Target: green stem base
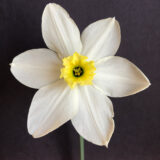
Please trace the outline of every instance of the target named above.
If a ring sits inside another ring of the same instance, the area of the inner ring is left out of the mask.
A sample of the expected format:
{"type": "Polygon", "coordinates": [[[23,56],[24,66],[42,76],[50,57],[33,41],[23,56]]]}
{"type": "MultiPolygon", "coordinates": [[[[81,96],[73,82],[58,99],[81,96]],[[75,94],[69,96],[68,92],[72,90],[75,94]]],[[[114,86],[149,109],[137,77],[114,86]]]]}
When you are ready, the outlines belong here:
{"type": "Polygon", "coordinates": [[[80,160],[84,160],[84,140],[80,135],[80,160]]]}

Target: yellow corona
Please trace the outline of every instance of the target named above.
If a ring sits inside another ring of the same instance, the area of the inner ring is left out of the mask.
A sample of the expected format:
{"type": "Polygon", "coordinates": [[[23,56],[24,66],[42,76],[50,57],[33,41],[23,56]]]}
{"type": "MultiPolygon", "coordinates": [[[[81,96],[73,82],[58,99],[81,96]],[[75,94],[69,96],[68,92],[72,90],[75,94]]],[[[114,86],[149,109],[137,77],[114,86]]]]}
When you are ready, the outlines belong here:
{"type": "Polygon", "coordinates": [[[81,85],[92,85],[92,81],[95,74],[94,72],[96,69],[94,63],[94,61],[87,61],[88,57],[84,56],[81,55],[76,52],[71,56],[69,56],[65,58],[63,58],[63,66],[65,66],[61,69],[61,73],[60,78],[64,78],[64,79],[72,89],[73,88],[78,84],[81,85]]]}

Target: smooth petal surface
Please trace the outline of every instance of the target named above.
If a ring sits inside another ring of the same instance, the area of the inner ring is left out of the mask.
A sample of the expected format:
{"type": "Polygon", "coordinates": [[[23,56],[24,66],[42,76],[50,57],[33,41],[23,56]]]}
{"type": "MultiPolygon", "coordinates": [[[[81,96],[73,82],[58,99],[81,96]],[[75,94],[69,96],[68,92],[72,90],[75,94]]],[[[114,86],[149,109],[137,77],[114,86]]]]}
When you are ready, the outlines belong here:
{"type": "Polygon", "coordinates": [[[80,37],[80,33],[78,28],[74,22],[70,17],[66,10],[64,9],[60,6],[54,3],[50,3],[45,7],[42,18],[42,34],[45,42],[48,47],[53,50],[56,51],[61,58],[71,55],[75,52],[76,52],[80,53],[81,51],[82,46],[80,37]]]}
{"type": "Polygon", "coordinates": [[[109,98],[102,94],[97,90],[91,86],[82,86],[84,87],[79,87],[79,102],[80,100],[79,107],[79,111],[76,116],[72,119],[72,123],[75,128],[80,135],[90,142],[91,142],[98,145],[103,145],[108,146],[108,143],[111,137],[114,130],[114,122],[112,118],[114,116],[112,103],[109,98]]]}
{"type": "Polygon", "coordinates": [[[62,63],[54,52],[48,49],[32,49],[34,50],[29,50],[19,55],[14,58],[11,64],[11,71],[15,78],[23,84],[29,87],[37,89],[49,84],[49,83],[53,82],[58,79],[59,79],[60,73],[60,69],[62,65],[61,63],[62,63]]]}
{"type": "Polygon", "coordinates": [[[108,18],[106,19],[100,20],[93,23],[88,26],[83,32],[81,37],[83,46],[82,54],[86,56],[90,59],[93,60],[97,60],[103,57],[115,55],[119,47],[121,39],[120,27],[118,21],[113,18],[108,18]]]}
{"type": "Polygon", "coordinates": [[[56,129],[69,120],[76,114],[78,110],[77,91],[76,89],[72,90],[69,87],[64,80],[60,80],[49,86],[41,88],[35,95],[32,101],[28,116],[28,132],[35,138],[41,137],[56,129]]]}
{"type": "Polygon", "coordinates": [[[107,57],[101,60],[95,64],[96,68],[96,74],[94,78],[93,82],[97,88],[104,92],[107,95],[113,97],[122,97],[134,94],[143,90],[147,88],[150,84],[150,83],[146,76],[132,63],[126,59],[121,57],[113,56],[109,57],[107,57]]]}

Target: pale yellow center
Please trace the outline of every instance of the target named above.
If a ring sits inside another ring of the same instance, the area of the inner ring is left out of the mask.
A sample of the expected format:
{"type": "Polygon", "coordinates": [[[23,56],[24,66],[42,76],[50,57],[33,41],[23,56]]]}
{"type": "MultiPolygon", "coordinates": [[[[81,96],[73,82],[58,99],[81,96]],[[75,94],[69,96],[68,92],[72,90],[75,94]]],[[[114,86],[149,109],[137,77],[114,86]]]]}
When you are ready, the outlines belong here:
{"type": "Polygon", "coordinates": [[[83,56],[81,55],[76,52],[71,56],[69,56],[65,58],[63,58],[63,66],[65,66],[61,69],[61,73],[60,78],[64,78],[64,79],[72,89],[73,88],[78,84],[83,85],[92,85],[92,81],[95,74],[94,72],[96,69],[94,63],[94,61],[87,61],[87,58],[89,57],[83,56]]]}

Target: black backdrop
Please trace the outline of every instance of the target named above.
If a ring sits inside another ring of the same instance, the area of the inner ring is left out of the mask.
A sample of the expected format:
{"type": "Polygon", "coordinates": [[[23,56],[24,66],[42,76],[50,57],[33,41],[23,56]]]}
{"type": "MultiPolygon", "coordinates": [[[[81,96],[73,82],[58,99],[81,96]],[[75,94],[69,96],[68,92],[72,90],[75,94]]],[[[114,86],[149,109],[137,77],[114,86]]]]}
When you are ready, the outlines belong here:
{"type": "Polygon", "coordinates": [[[85,146],[86,160],[160,160],[160,68],[160,0],[69,0],[57,0],[53,1],[49,0],[0,0],[0,160],[79,160],[79,137],[70,122],[64,125],[60,128],[46,136],[39,139],[34,139],[28,134],[26,125],[29,106],[33,96],[36,90],[28,88],[22,85],[11,75],[8,64],[12,61],[13,57],[26,50],[36,48],[46,47],[43,41],[41,33],[41,15],[46,4],[50,2],[56,2],[65,7],[79,27],[81,31],[89,24],[100,19],[115,16],[119,22],[121,27],[122,39],[117,55],[127,58],[137,65],[149,78],[152,84],[149,89],[133,96],[122,98],[112,98],[115,114],[115,131],[109,144],[109,148],[101,147],[85,142],[85,146]]]}

